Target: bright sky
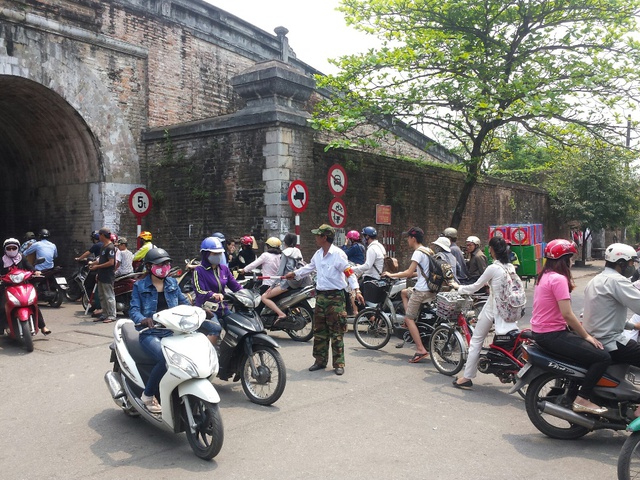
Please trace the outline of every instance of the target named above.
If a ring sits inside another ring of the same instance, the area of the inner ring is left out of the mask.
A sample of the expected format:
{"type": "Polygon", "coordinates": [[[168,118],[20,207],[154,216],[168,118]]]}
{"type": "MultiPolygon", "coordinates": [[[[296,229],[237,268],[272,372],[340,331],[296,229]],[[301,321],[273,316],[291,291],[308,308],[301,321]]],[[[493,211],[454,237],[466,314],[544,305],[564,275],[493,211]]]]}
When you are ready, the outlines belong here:
{"type": "Polygon", "coordinates": [[[364,34],[346,26],[342,13],[335,10],[340,0],[204,0],[272,34],[277,26],[283,26],[289,30],[288,37],[290,46],[294,51],[298,59],[327,74],[336,72],[336,68],[327,62],[326,58],[336,58],[343,55],[365,51],[376,43],[375,38],[364,34]]]}

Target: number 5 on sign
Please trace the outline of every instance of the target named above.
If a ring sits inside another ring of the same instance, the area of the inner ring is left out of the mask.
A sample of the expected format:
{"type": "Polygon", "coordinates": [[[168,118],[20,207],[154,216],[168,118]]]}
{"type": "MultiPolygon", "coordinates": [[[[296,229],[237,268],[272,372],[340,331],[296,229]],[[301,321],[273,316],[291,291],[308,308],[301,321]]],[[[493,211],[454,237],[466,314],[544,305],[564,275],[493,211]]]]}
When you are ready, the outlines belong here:
{"type": "Polygon", "coordinates": [[[135,188],[131,193],[129,199],[129,207],[132,212],[135,216],[139,218],[147,215],[150,211],[152,203],[150,194],[146,189],[142,188],[135,188]]]}

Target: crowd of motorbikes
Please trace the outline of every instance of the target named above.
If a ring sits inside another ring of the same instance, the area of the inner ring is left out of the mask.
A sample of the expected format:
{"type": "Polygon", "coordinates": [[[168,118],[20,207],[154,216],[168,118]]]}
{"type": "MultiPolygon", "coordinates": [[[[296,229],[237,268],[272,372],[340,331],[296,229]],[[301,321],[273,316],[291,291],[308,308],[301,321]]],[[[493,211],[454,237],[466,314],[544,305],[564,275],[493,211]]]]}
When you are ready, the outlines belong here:
{"type": "MultiPolygon", "coordinates": [[[[236,293],[228,292],[224,295],[231,312],[222,318],[223,334],[217,353],[204,335],[196,334],[204,318],[204,309],[182,306],[160,312],[153,317],[158,326],[171,329],[174,335],[162,339],[168,370],[160,385],[161,415],[150,413],[141,402],[140,395],[154,363],[141,348],[133,322],[125,317],[116,322],[111,350],[112,370],[105,374],[105,380],[114,401],[129,416],[140,416],[153,424],[176,433],[184,431],[195,454],[201,458],[212,459],[222,448],[223,429],[218,406],[220,400],[211,379],[240,381],[243,391],[252,402],[270,406],[282,396],[286,385],[286,369],[276,342],[266,331],[285,331],[294,341],[309,342],[313,334],[314,286],[288,290],[275,300],[288,318],[276,322],[277,315],[261,303],[259,288],[263,277],[254,273],[240,280],[244,288],[236,293]]],[[[635,411],[640,402],[640,368],[620,364],[611,365],[594,390],[594,401],[608,409],[600,415],[574,412],[568,399],[576,392],[587,370],[571,359],[547,352],[533,341],[529,331],[514,330],[504,335],[496,335],[484,345],[478,366],[480,372],[497,376],[502,383],[512,384],[510,393],[518,392],[524,399],[527,415],[537,429],[553,439],[576,439],[598,429],[625,430],[632,432],[621,452],[618,467],[619,478],[631,478],[630,472],[639,470],[640,436],[640,418],[635,418],[635,411]]],[[[29,271],[15,269],[0,278],[4,289],[8,337],[21,342],[27,351],[33,351],[33,336],[38,333],[39,300],[59,308],[63,295],[70,301],[81,300],[86,313],[90,309],[95,290],[86,262],[80,262],[76,271],[66,281],[57,267],[41,276],[29,271]]],[[[469,344],[477,316],[488,298],[485,294],[461,295],[454,291],[439,293],[434,301],[423,304],[416,321],[420,334],[437,370],[444,375],[455,375],[464,367],[469,344]]],[[[385,347],[393,336],[399,339],[398,348],[412,341],[404,322],[404,312],[399,292],[406,287],[406,281],[384,278],[376,281],[385,293],[379,303],[361,306],[353,321],[355,338],[365,348],[375,350],[385,347]]],[[[135,273],[116,279],[117,309],[127,316],[134,283],[141,274],[135,273]]],[[[197,261],[186,261],[185,268],[172,271],[186,296],[193,295],[192,271],[197,261]]]]}

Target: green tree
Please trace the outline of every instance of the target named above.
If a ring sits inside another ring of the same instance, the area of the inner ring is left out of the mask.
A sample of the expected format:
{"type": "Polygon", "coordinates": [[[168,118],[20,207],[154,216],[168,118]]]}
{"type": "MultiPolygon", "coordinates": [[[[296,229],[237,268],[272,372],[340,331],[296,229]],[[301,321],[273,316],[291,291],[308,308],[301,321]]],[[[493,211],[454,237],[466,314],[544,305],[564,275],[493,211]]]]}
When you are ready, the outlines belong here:
{"type": "MultiPolygon", "coordinates": [[[[585,244],[588,236],[587,230],[592,231],[604,228],[614,229],[635,223],[638,212],[637,206],[640,199],[638,189],[638,174],[629,166],[632,159],[632,152],[623,148],[614,148],[601,142],[595,142],[590,148],[567,148],[556,163],[553,174],[549,176],[546,186],[551,198],[551,206],[560,220],[575,225],[583,231],[585,244]]],[[[583,250],[583,261],[586,260],[586,251],[583,250]]]]}
{"type": "Polygon", "coordinates": [[[504,127],[514,124],[535,135],[551,137],[563,143],[562,125],[571,124],[597,135],[621,134],[615,126],[624,123],[612,113],[623,111],[637,104],[640,66],[640,50],[631,35],[635,30],[639,0],[344,0],[340,8],[348,24],[382,39],[382,47],[359,54],[342,57],[334,62],[341,70],[337,75],[318,78],[319,86],[330,88],[336,95],[318,104],[312,126],[340,134],[330,146],[375,147],[385,130],[372,131],[371,125],[387,125],[391,118],[399,118],[408,125],[432,130],[441,141],[453,142],[463,148],[466,177],[450,224],[459,226],[469,196],[481,172],[484,159],[498,148],[497,136],[504,127]]]}

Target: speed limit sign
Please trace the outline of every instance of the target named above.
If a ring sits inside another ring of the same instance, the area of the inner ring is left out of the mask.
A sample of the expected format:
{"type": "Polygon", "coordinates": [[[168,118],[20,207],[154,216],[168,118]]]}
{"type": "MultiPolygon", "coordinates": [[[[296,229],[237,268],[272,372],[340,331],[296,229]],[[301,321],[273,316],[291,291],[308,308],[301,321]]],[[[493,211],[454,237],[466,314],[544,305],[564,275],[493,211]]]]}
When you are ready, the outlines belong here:
{"type": "Polygon", "coordinates": [[[146,189],[142,188],[135,188],[131,193],[129,199],[129,207],[133,214],[138,217],[142,217],[147,215],[150,211],[152,203],[150,194],[146,189]]]}

